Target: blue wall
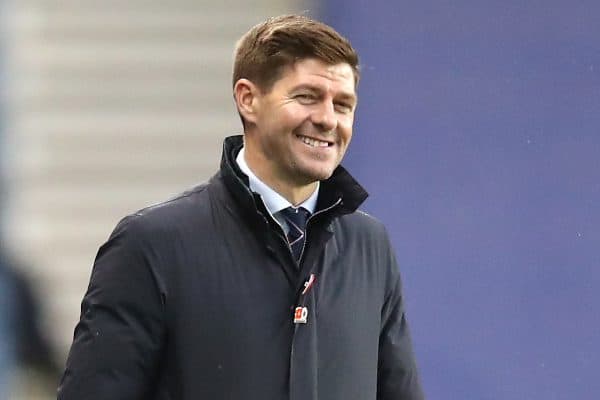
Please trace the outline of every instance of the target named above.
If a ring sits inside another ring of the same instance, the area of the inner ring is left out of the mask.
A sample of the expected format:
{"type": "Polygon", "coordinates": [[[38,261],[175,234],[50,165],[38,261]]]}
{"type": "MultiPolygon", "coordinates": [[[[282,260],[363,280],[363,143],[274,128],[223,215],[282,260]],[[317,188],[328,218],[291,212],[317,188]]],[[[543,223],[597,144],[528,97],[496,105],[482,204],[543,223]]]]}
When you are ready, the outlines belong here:
{"type": "Polygon", "coordinates": [[[328,0],[324,6],[324,19],[350,38],[362,56],[363,73],[355,134],[345,165],[362,181],[372,195],[365,209],[384,220],[389,229],[401,263],[413,336],[426,393],[430,399],[544,399],[600,399],[600,1],[503,1],[489,2],[328,0]]]}

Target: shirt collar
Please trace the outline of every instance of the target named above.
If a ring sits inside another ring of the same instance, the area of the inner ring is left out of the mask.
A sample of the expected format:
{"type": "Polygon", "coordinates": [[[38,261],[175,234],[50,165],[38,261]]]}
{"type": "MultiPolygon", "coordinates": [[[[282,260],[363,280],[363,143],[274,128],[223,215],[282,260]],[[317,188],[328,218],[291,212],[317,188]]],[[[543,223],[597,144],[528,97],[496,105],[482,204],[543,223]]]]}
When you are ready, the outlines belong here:
{"type": "Polygon", "coordinates": [[[294,207],[290,202],[259,179],[251,170],[245,160],[244,153],[244,148],[242,147],[237,156],[236,161],[241,171],[248,176],[250,189],[254,192],[258,193],[262,198],[268,211],[273,215],[282,210],[289,207],[293,207],[295,208],[302,207],[309,211],[311,214],[315,212],[318,197],[319,187],[319,182],[317,182],[317,187],[310,197],[297,207],[294,207]]]}

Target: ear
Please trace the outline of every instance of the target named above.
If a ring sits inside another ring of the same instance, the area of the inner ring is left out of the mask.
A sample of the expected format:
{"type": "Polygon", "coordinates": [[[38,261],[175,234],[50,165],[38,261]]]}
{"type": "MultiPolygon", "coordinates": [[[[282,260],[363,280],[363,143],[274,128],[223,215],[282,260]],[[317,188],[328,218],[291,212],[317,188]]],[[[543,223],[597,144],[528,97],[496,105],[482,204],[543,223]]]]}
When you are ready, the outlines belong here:
{"type": "Polygon", "coordinates": [[[254,83],[247,79],[243,78],[237,81],[234,86],[234,97],[238,111],[242,117],[246,122],[255,123],[256,121],[256,115],[260,93],[259,88],[254,83]]]}

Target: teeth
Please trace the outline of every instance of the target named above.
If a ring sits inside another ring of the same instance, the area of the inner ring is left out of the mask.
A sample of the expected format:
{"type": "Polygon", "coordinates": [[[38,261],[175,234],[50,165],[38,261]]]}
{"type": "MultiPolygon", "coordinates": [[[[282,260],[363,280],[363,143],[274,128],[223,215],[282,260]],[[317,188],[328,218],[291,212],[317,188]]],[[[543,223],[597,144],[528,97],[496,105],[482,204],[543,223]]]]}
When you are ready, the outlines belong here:
{"type": "Polygon", "coordinates": [[[313,147],[325,147],[329,146],[329,143],[327,142],[322,141],[306,137],[302,136],[300,138],[304,143],[313,147]]]}

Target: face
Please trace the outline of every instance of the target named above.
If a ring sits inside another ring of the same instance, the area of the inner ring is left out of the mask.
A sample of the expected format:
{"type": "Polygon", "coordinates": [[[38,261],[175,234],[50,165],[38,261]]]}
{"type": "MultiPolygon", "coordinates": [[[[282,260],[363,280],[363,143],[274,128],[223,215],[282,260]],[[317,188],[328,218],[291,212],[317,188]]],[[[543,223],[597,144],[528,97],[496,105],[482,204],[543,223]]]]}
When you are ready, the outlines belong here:
{"type": "Polygon", "coordinates": [[[256,159],[264,179],[297,186],[308,185],[317,181],[329,178],[342,159],[351,140],[354,115],[357,100],[353,69],[346,63],[330,65],[316,59],[304,59],[286,69],[279,80],[274,83],[270,91],[256,94],[253,105],[253,113],[246,118],[251,123],[246,135],[246,147],[256,159]]]}

